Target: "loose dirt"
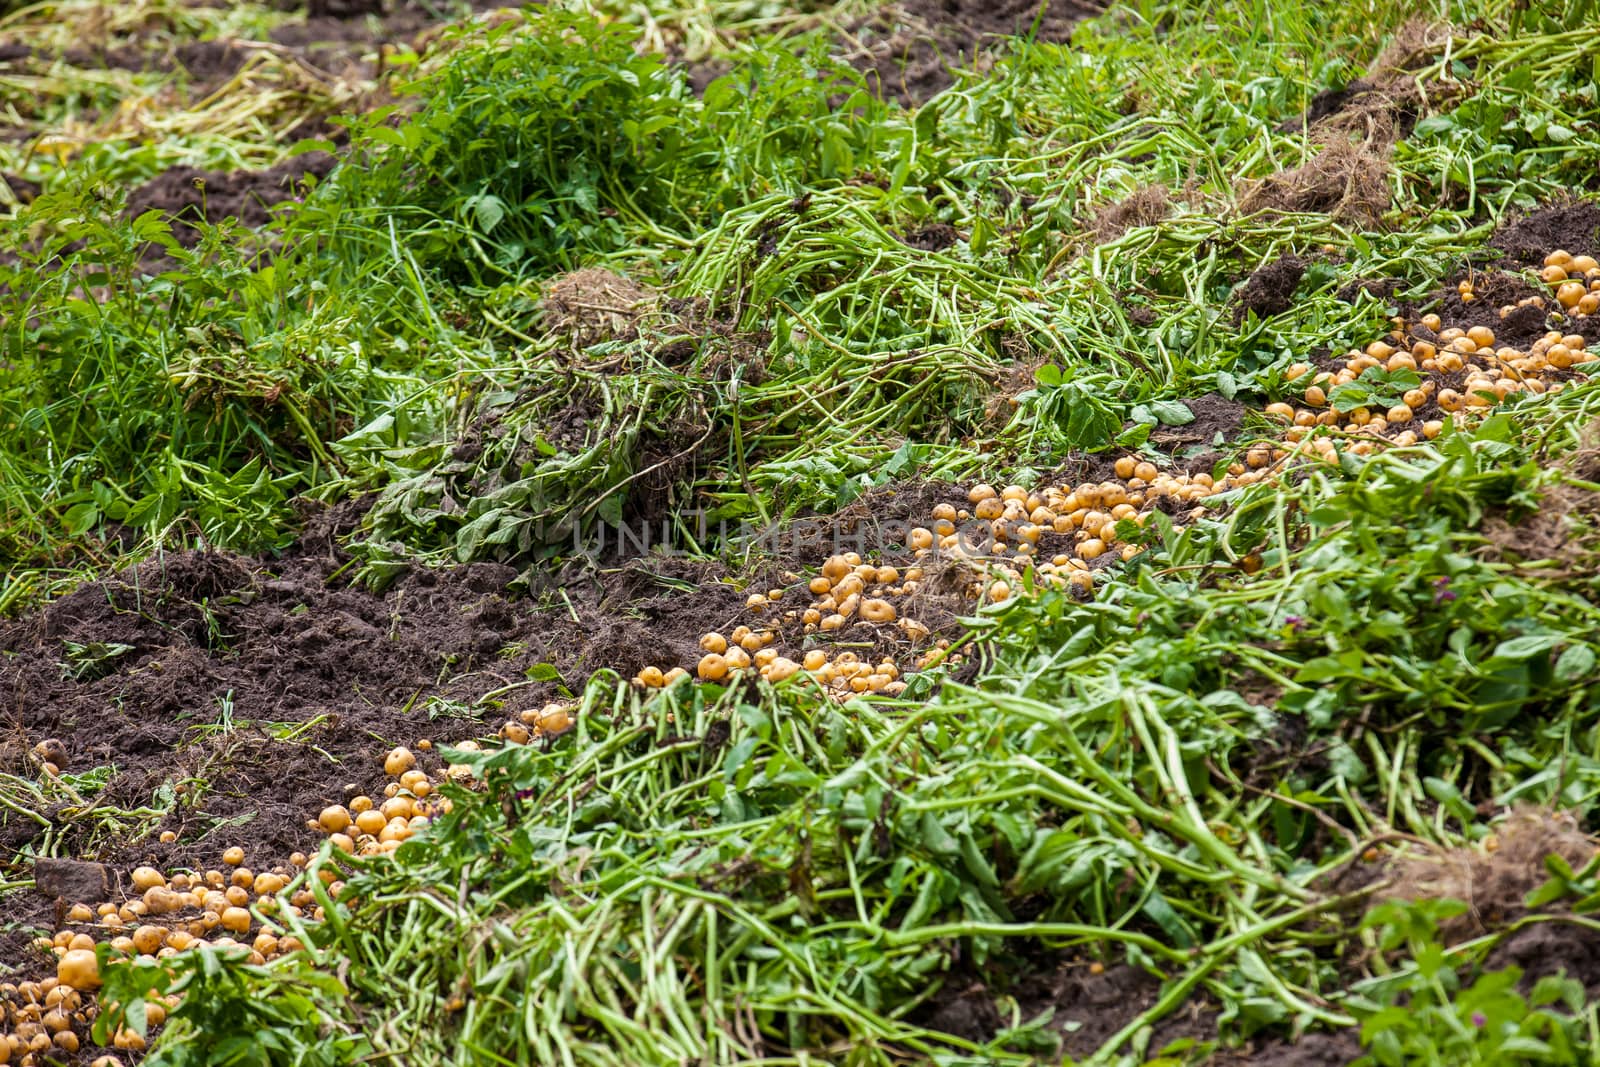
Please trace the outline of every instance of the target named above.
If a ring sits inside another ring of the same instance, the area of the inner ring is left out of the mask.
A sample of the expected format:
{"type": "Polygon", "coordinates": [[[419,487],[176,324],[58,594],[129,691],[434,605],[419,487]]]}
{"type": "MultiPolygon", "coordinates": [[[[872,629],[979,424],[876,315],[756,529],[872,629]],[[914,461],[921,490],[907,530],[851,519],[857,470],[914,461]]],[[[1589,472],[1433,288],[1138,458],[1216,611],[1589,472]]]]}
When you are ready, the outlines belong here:
{"type": "Polygon", "coordinates": [[[259,227],[271,220],[273,207],[303,195],[311,184],[329,175],[338,159],[327,152],[309,152],[262,170],[204,170],[192,167],[173,167],[129,194],[125,215],[131,220],[149,210],[161,211],[172,219],[174,237],[185,246],[196,244],[201,236],[196,224],[234,218],[247,227],[259,227]]]}
{"type": "Polygon", "coordinates": [[[961,239],[954,227],[946,223],[934,223],[909,232],[902,236],[901,240],[910,247],[927,252],[940,252],[954,245],[961,239]]]}
{"type": "MultiPolygon", "coordinates": [[[[380,596],[332,579],[339,557],[298,554],[273,562],[212,553],[188,553],[157,560],[74,592],[36,615],[0,628],[0,720],[7,734],[0,765],[33,777],[25,753],[41,739],[59,738],[70,752],[69,774],[107,766],[115,769],[100,798],[117,806],[142,807],[158,790],[191,787],[145,838],[104,837],[91,818],[55,827],[68,851],[116,863],[152,862],[170,866],[213,861],[222,841],[248,841],[267,858],[280,859],[309,842],[302,822],[321,805],[344,799],[347,785],[371,789],[383,781],[377,758],[388,744],[473,737],[503,706],[471,707],[477,696],[518,680],[532,663],[553,661],[569,672],[591,643],[616,646],[621,625],[597,618],[594,595],[577,597],[594,638],[570,644],[577,627],[507,597],[503,591],[516,572],[493,564],[444,571],[414,570],[380,596]],[[71,646],[128,646],[97,678],[71,678],[71,646]],[[163,829],[178,832],[178,842],[163,846],[152,837],[163,829]]],[[[0,825],[7,853],[25,844],[33,829],[12,819],[0,825]]],[[[553,698],[555,683],[538,683],[518,691],[518,702],[553,698]]]]}
{"type": "MultiPolygon", "coordinates": [[[[107,767],[110,779],[83,805],[64,789],[47,817],[56,854],[102,861],[121,869],[146,862],[166,869],[212,863],[227,844],[246,843],[261,864],[317,844],[303,822],[323,806],[383,786],[381,755],[394,744],[445,743],[490,734],[517,712],[580,690],[591,673],[608,668],[627,678],[648,666],[695,668],[702,633],[758,623],[745,605],[749,590],[801,585],[781,567],[801,567],[799,551],[737,582],[722,565],[663,556],[638,557],[598,570],[570,566],[526,594],[509,590],[518,571],[498,564],[410,568],[380,593],[349,584],[351,562],[336,545],[360,517],[356,503],[315,518],[294,548],[278,560],[199,551],[164,556],[82,587],[32,615],[0,624],[0,770],[39,780],[35,746],[52,739],[65,747],[62,770],[69,776],[107,767]],[[106,811],[154,806],[167,811],[132,830],[113,826],[106,811]],[[533,669],[556,671],[556,681],[529,681],[533,669]]],[[[42,826],[10,810],[0,810],[0,870],[39,842],[42,826]]],[[[882,654],[906,652],[907,640],[898,628],[857,623],[836,636],[882,654]]],[[[787,647],[804,643],[799,625],[771,619],[787,647]]]]}
{"type": "Polygon", "coordinates": [[[657,294],[621,275],[603,269],[587,268],[559,276],[545,286],[542,306],[546,321],[553,330],[567,336],[574,348],[581,349],[605,341],[632,341],[638,337],[640,324],[656,308],[657,294]]]}
{"type": "Polygon", "coordinates": [[[1481,325],[1494,331],[1497,344],[1524,348],[1549,330],[1549,307],[1543,308],[1533,306],[1517,307],[1502,318],[1500,308],[1534,296],[1544,297],[1548,306],[1554,306],[1548,290],[1529,283],[1519,275],[1498,271],[1485,274],[1474,273],[1470,275],[1474,283],[1473,298],[1468,302],[1454,285],[1443,287],[1436,295],[1437,302],[1433,309],[1440,316],[1443,328],[1457,327],[1464,330],[1481,325]]]}
{"type": "MultiPolygon", "coordinates": [[[[1389,156],[1394,143],[1409,135],[1423,103],[1414,72],[1444,50],[1450,38],[1447,30],[1416,19],[1403,26],[1390,45],[1369,66],[1365,76],[1339,89],[1317,93],[1305,113],[1279,125],[1280,132],[1306,131],[1312,154],[1300,164],[1260,178],[1241,181],[1237,186],[1241,209],[1247,213],[1327,213],[1349,223],[1370,228],[1378,226],[1390,203],[1389,156]]],[[[1436,109],[1442,102],[1436,97],[1429,102],[1436,109]]]]}
{"type": "Polygon", "coordinates": [[[1324,213],[1351,224],[1374,228],[1381,219],[1390,201],[1388,145],[1380,140],[1353,142],[1337,131],[1303,164],[1261,178],[1241,182],[1238,191],[1241,210],[1247,214],[1262,212],[1276,214],[1324,213]]]}
{"type": "Polygon", "coordinates": [[[1485,962],[1485,968],[1494,969],[1516,966],[1523,970],[1523,987],[1529,987],[1541,978],[1563,974],[1582,983],[1591,1002],[1600,990],[1600,934],[1588,926],[1558,921],[1536,923],[1511,933],[1493,949],[1485,962]]]}
{"type": "Polygon", "coordinates": [[[1306,271],[1307,261],[1297,256],[1285,255],[1260,267],[1252,273],[1235,296],[1234,322],[1241,323],[1252,312],[1259,318],[1266,318],[1289,310],[1293,305],[1293,294],[1306,271]]]}
{"type": "Polygon", "coordinates": [[[1221,445],[1234,440],[1240,433],[1248,408],[1243,404],[1214,393],[1182,401],[1194,415],[1193,421],[1182,426],[1158,428],[1150,433],[1149,442],[1172,457],[1177,468],[1192,473],[1208,471],[1222,458],[1221,445]]]}
{"type": "Polygon", "coordinates": [[[1356,1029],[1333,1032],[1314,1032],[1305,1034],[1295,1041],[1278,1038],[1270,1038],[1242,1050],[1225,1052],[1213,1058],[1213,1067],[1319,1067],[1344,1067],[1360,1058],[1363,1051],[1356,1029]]]}
{"type": "Polygon", "coordinates": [[[1600,205],[1590,201],[1574,201],[1569,203],[1547,205],[1531,213],[1513,219],[1499,229],[1490,242],[1493,246],[1504,251],[1511,265],[1538,267],[1547,253],[1560,249],[1575,255],[1587,254],[1592,256],[1600,254],[1600,205]]]}
{"type": "Polygon", "coordinates": [[[1065,43],[1076,22],[1098,12],[1100,5],[1081,0],[942,0],[903,0],[870,16],[853,28],[850,37],[863,47],[844,56],[864,72],[871,86],[882,95],[896,98],[906,107],[918,106],[954,83],[953,68],[981,68],[992,59],[1003,38],[1022,37],[1048,43],[1065,43]]]}
{"type": "MultiPolygon", "coordinates": [[[[1059,1052],[1071,1063],[1089,1056],[1154,1004],[1162,986],[1156,977],[1128,964],[1097,965],[1084,959],[1068,959],[1031,971],[1027,961],[1017,966],[1020,977],[991,975],[992,983],[968,972],[953,976],[917,1017],[923,1026],[979,1043],[990,1042],[1012,1020],[1001,1012],[998,1000],[1002,995],[1014,1004],[1019,1020],[1026,1023],[1051,1013],[1045,1028],[1061,1042],[1059,1052]]],[[[1296,1041],[1263,1034],[1238,1048],[1220,1049],[1203,1062],[1219,1067],[1341,1067],[1362,1055],[1355,1031],[1306,1033],[1296,1041]]],[[[1158,1021],[1146,1049],[1150,1057],[1180,1042],[1198,1044],[1217,1041],[1217,1009],[1196,1004],[1158,1021]]]]}
{"type": "Polygon", "coordinates": [[[1577,451],[1546,458],[1545,463],[1562,475],[1543,486],[1537,508],[1516,514],[1500,509],[1486,516],[1482,529],[1487,543],[1482,553],[1513,565],[1532,564],[1546,577],[1571,579],[1592,576],[1600,549],[1600,494],[1588,487],[1600,478],[1600,423],[1586,426],[1577,451]]]}

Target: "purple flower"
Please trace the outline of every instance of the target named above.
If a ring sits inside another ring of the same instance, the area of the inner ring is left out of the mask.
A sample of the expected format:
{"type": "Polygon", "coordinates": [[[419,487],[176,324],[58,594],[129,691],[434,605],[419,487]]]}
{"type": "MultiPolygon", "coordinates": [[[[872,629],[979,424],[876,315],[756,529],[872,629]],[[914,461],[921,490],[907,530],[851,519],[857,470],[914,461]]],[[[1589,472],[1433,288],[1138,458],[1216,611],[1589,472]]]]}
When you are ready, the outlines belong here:
{"type": "Polygon", "coordinates": [[[1442,576],[1436,578],[1433,583],[1435,588],[1434,599],[1436,605],[1456,600],[1456,594],[1449,587],[1451,581],[1450,576],[1442,576]]]}
{"type": "Polygon", "coordinates": [[[1298,615],[1289,615],[1285,617],[1285,625],[1292,630],[1297,630],[1304,625],[1304,619],[1298,615]]]}
{"type": "Polygon", "coordinates": [[[1487,1021],[1486,1015],[1481,1011],[1475,1011],[1471,1018],[1473,1025],[1480,1028],[1486,1025],[1487,1021]]]}

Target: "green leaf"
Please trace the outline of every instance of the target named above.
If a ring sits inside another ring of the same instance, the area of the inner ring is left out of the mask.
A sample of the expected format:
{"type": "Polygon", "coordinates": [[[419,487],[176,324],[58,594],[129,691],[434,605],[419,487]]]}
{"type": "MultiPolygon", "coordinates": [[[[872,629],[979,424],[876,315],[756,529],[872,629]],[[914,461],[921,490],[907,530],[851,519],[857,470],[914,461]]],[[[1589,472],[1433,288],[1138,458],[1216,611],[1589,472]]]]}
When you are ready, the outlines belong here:
{"type": "Polygon", "coordinates": [[[478,229],[485,234],[491,233],[504,220],[506,213],[505,205],[498,197],[486,194],[470,198],[465,206],[472,215],[478,229]]]}
{"type": "Polygon", "coordinates": [[[920,824],[921,842],[928,850],[939,855],[953,857],[959,855],[961,848],[959,841],[949,833],[932,812],[923,812],[920,824]]]}
{"type": "Polygon", "coordinates": [[[1373,401],[1373,395],[1371,387],[1358,381],[1336,386],[1328,396],[1329,401],[1334,408],[1342,413],[1347,413],[1361,407],[1370,405],[1373,401]]]}
{"type": "Polygon", "coordinates": [[[1553,1051],[1549,1043],[1526,1035],[1514,1035],[1504,1039],[1499,1045],[1498,1052],[1502,1054],[1522,1054],[1541,1061],[1549,1062],[1553,1051]]]}
{"type": "Polygon", "coordinates": [[[1185,404],[1179,401],[1154,401],[1148,405],[1157,420],[1168,426],[1181,426],[1186,425],[1194,421],[1196,417],[1195,413],[1185,404]]]}
{"type": "Polygon", "coordinates": [[[1560,636],[1553,634],[1536,634],[1506,640],[1497,645],[1492,657],[1501,660],[1516,661],[1527,660],[1539,655],[1548,654],[1560,641],[1560,636]]]}
{"type": "Polygon", "coordinates": [[[1597,659],[1594,650],[1588,644],[1574,644],[1565,649],[1556,662],[1554,673],[1556,680],[1564,684],[1571,684],[1590,677],[1595,670],[1597,659]]]}

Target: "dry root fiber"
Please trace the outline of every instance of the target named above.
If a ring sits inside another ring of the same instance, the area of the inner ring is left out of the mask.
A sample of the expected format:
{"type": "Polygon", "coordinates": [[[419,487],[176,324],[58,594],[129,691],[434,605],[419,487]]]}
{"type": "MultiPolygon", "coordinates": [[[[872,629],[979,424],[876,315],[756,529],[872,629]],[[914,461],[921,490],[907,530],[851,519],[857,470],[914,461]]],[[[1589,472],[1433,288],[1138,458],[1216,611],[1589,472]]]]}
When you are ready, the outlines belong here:
{"type": "Polygon", "coordinates": [[[1464,901],[1469,909],[1445,923],[1440,931],[1447,943],[1455,943],[1498,929],[1526,913],[1525,896],[1546,881],[1545,857],[1557,855],[1575,869],[1581,869],[1596,852],[1597,841],[1581,831],[1572,815],[1537,808],[1517,810],[1499,825],[1496,832],[1478,848],[1437,850],[1425,855],[1396,858],[1386,871],[1390,884],[1384,895],[1393,900],[1452,899],[1464,901]]]}
{"type": "Polygon", "coordinates": [[[1143,187],[1122,200],[1100,206],[1094,210],[1090,228],[1096,244],[1106,244],[1120,237],[1127,231],[1138,227],[1152,225],[1165,219],[1170,212],[1173,204],[1171,193],[1166,185],[1159,183],[1143,187]]]}
{"type": "Polygon", "coordinates": [[[1367,227],[1377,225],[1390,201],[1388,144],[1374,139],[1357,142],[1347,139],[1332,139],[1314,156],[1301,165],[1242,185],[1239,208],[1248,214],[1264,211],[1280,214],[1295,213],[1324,213],[1351,224],[1367,227]]]}
{"type": "Polygon", "coordinates": [[[1587,426],[1582,436],[1583,448],[1551,462],[1566,477],[1547,486],[1541,494],[1538,509],[1516,524],[1499,515],[1486,517],[1482,529],[1489,548],[1499,558],[1528,566],[1537,565],[1539,574],[1553,579],[1585,578],[1594,575],[1596,558],[1600,553],[1600,494],[1588,486],[1600,481],[1600,420],[1587,426]]]}
{"type": "Polygon", "coordinates": [[[656,308],[656,293],[625,277],[606,270],[589,268],[557,277],[546,288],[543,304],[548,323],[555,331],[569,335],[574,345],[579,348],[611,340],[631,341],[637,337],[641,322],[656,308]]]}
{"type": "Polygon", "coordinates": [[[1412,20],[1397,33],[1394,40],[1369,66],[1366,76],[1336,93],[1319,95],[1304,120],[1310,140],[1321,149],[1302,164],[1262,178],[1242,181],[1236,189],[1241,209],[1246,212],[1325,213],[1351,224],[1371,227],[1377,224],[1390,203],[1389,156],[1394,143],[1407,133],[1425,96],[1413,72],[1427,59],[1440,51],[1449,38],[1449,28],[1412,20]]]}

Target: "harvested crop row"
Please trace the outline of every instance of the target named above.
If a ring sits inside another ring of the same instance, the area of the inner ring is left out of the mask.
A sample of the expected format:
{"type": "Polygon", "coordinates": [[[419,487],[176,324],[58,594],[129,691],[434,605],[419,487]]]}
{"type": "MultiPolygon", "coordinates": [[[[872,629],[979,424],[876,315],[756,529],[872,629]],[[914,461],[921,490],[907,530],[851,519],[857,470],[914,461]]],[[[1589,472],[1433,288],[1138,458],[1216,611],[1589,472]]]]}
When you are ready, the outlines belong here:
{"type": "MultiPolygon", "coordinates": [[[[804,672],[837,697],[873,692],[895,697],[907,688],[902,675],[947,662],[948,634],[929,651],[916,651],[934,632],[915,615],[929,567],[968,604],[997,603],[1053,587],[1086,598],[1093,595],[1097,567],[1138,556],[1149,515],[1159,510],[1180,527],[1215,510],[1206,501],[1287,473],[1307,457],[1338,464],[1341,455],[1370,456],[1378,446],[1403,447],[1438,438],[1450,422],[1460,429],[1517,395],[1558,394],[1598,359],[1580,331],[1600,306],[1600,268],[1591,257],[1558,250],[1547,255],[1541,278],[1552,289],[1553,301],[1535,295],[1497,309],[1498,317],[1525,331],[1530,315],[1552,328],[1524,347],[1500,344],[1490,326],[1446,327],[1437,313],[1395,320],[1389,337],[1348,353],[1328,371],[1297,362],[1284,375],[1305,406],[1270,402],[1262,414],[1289,424],[1278,442],[1256,441],[1217,474],[1163,471],[1148,459],[1125,455],[1114,462],[1114,479],[1037,487],[973,485],[963,501],[939,503],[928,515],[906,517],[903,573],[886,550],[869,557],[853,552],[832,557],[807,581],[747,598],[750,621],[727,636],[712,631],[701,638],[706,654],[695,671],[700,680],[721,683],[747,669],[774,683],[804,672]],[[854,648],[879,645],[888,626],[900,629],[911,654],[862,660],[854,648]],[[804,607],[784,608],[796,596],[808,596],[804,607]]],[[[634,677],[644,688],[661,688],[688,674],[682,668],[651,665],[634,677]]],[[[1471,305],[1483,280],[1462,279],[1459,298],[1471,305]]],[[[1261,566],[1258,555],[1240,562],[1247,574],[1261,566]]]]}

